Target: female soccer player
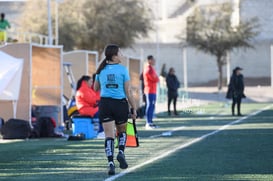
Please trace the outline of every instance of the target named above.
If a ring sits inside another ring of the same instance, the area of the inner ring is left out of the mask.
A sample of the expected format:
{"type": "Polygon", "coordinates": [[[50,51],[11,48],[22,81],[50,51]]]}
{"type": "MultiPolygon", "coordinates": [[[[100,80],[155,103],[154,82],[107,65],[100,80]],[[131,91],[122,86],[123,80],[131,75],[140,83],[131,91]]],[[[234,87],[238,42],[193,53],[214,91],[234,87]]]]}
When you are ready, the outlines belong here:
{"type": "Polygon", "coordinates": [[[119,165],[121,169],[126,169],[128,165],[125,159],[124,151],[126,143],[126,127],[128,119],[129,109],[128,101],[130,105],[132,110],[132,118],[136,120],[136,109],[134,100],[132,95],[130,91],[130,77],[128,71],[124,66],[120,64],[123,57],[118,46],[116,45],[107,45],[105,49],[105,58],[102,62],[98,68],[96,72],[96,78],[94,86],[95,91],[101,90],[100,91],[101,98],[99,106],[99,118],[103,125],[104,130],[105,134],[105,151],[108,161],[108,175],[115,175],[114,152],[114,148],[115,128],[117,129],[118,135],[118,150],[117,159],[120,165],[119,165]]]}

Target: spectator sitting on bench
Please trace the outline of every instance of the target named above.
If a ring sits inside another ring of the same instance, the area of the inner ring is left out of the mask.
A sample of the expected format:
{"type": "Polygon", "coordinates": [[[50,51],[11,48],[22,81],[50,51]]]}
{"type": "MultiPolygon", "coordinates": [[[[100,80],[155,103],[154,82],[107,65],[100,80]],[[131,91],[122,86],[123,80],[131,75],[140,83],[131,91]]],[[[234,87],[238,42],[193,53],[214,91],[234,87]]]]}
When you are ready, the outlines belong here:
{"type": "MultiPolygon", "coordinates": [[[[86,115],[90,116],[94,118],[98,118],[98,114],[99,108],[98,110],[98,105],[100,98],[98,93],[92,89],[93,81],[91,77],[87,75],[83,75],[78,81],[77,83],[76,99],[76,105],[78,112],[82,115],[86,115]]],[[[103,129],[101,125],[101,123],[99,129],[98,134],[103,133],[103,129]]]]}

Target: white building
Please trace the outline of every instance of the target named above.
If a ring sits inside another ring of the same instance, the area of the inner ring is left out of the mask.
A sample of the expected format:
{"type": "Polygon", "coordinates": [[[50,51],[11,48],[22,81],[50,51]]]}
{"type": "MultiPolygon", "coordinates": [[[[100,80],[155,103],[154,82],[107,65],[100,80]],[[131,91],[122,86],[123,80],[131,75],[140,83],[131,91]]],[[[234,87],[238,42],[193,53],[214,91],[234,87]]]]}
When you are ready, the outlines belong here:
{"type": "MultiPolygon", "coordinates": [[[[126,53],[132,56],[145,58],[149,54],[153,54],[157,59],[157,69],[159,73],[162,64],[166,63],[167,68],[174,67],[180,80],[183,82],[184,78],[183,55],[183,51],[180,43],[181,41],[178,37],[186,28],[186,19],[193,11],[198,6],[211,6],[217,4],[229,2],[232,3],[233,10],[232,21],[235,25],[242,21],[249,19],[253,17],[258,17],[260,24],[260,33],[253,42],[255,49],[249,49],[245,50],[241,49],[236,50],[230,54],[231,62],[230,67],[231,69],[237,66],[243,67],[247,85],[270,85],[271,68],[270,49],[270,45],[272,44],[273,32],[273,13],[271,12],[273,7],[273,0],[267,0],[260,1],[254,0],[174,0],[170,1],[162,0],[151,0],[146,3],[150,6],[154,13],[154,22],[156,26],[155,31],[151,31],[148,38],[138,40],[136,44],[130,49],[126,49],[126,53]]],[[[217,79],[218,70],[217,69],[215,57],[203,53],[193,48],[187,48],[187,74],[188,84],[191,85],[203,84],[217,79]]],[[[225,75],[229,77],[230,72],[226,72],[225,75]]]]}

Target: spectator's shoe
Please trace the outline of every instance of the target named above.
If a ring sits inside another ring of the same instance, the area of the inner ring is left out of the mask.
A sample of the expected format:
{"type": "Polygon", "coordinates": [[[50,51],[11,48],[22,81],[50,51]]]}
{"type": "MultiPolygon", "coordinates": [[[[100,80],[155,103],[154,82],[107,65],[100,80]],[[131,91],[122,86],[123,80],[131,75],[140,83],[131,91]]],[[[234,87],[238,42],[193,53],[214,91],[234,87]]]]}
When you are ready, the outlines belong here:
{"type": "Polygon", "coordinates": [[[108,167],[108,175],[115,175],[115,166],[113,162],[109,162],[108,167]]]}
{"type": "Polygon", "coordinates": [[[120,165],[119,165],[121,169],[125,169],[128,168],[128,165],[125,159],[125,156],[123,152],[121,151],[120,150],[117,156],[117,159],[120,165]]]}
{"type": "Polygon", "coordinates": [[[145,126],[146,130],[150,130],[155,129],[160,127],[155,125],[156,124],[150,123],[152,124],[146,124],[145,126]]]}
{"type": "Polygon", "coordinates": [[[150,125],[151,124],[146,124],[145,127],[146,130],[151,130],[155,128],[150,125]]]}
{"type": "Polygon", "coordinates": [[[171,111],[168,111],[168,115],[171,116],[171,111]]]}
{"type": "Polygon", "coordinates": [[[160,127],[156,125],[152,123],[152,124],[149,125],[154,128],[155,130],[155,128],[159,128],[160,127]]]}
{"type": "Polygon", "coordinates": [[[180,114],[176,111],[175,110],[174,115],[178,116],[176,115],[178,115],[180,114]]]}
{"type": "Polygon", "coordinates": [[[240,113],[238,113],[238,116],[244,116],[240,113]]]}

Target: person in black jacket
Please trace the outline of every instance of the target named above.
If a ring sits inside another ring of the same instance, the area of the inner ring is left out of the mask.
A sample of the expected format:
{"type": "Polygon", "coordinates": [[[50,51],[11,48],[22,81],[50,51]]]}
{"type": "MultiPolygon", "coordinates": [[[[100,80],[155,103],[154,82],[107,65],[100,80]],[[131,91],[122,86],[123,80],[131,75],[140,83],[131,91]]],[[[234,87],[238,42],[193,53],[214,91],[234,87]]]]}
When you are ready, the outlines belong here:
{"type": "Polygon", "coordinates": [[[178,115],[176,108],[176,104],[178,95],[178,89],[180,85],[180,84],[175,74],[175,72],[174,68],[170,68],[166,78],[167,87],[168,91],[168,115],[171,115],[170,106],[171,102],[173,101],[174,110],[174,114],[177,115],[178,115]]]}
{"type": "Polygon", "coordinates": [[[231,99],[232,99],[232,114],[234,117],[235,113],[234,110],[235,108],[236,103],[237,105],[237,114],[238,116],[242,116],[241,111],[241,102],[242,98],[245,98],[244,91],[244,83],[243,76],[241,73],[242,68],[238,67],[236,67],[233,71],[233,73],[230,79],[230,82],[228,87],[228,91],[226,97],[226,98],[231,99]]]}

